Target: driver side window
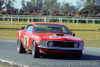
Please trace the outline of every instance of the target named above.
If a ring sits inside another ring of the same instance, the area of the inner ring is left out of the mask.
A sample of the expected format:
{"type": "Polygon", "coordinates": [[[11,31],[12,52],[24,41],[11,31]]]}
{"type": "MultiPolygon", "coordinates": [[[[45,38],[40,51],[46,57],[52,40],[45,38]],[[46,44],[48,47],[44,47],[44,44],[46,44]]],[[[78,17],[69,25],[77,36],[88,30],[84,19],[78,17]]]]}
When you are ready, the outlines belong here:
{"type": "Polygon", "coordinates": [[[33,25],[29,25],[26,29],[26,32],[31,33],[32,33],[33,29],[33,25]]]}
{"type": "Polygon", "coordinates": [[[68,33],[65,28],[62,28],[63,33],[68,33]]]}

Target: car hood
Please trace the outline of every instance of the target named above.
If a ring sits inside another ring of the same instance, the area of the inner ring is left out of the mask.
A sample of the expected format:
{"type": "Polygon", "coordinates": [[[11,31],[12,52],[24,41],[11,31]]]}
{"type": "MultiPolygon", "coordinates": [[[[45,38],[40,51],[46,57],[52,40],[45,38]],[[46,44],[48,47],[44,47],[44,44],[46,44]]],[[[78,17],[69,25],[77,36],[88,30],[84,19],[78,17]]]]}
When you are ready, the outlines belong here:
{"type": "Polygon", "coordinates": [[[35,33],[35,35],[38,39],[45,40],[52,40],[65,41],[73,41],[82,42],[83,40],[79,38],[71,36],[71,35],[64,34],[52,33],[35,33]]]}

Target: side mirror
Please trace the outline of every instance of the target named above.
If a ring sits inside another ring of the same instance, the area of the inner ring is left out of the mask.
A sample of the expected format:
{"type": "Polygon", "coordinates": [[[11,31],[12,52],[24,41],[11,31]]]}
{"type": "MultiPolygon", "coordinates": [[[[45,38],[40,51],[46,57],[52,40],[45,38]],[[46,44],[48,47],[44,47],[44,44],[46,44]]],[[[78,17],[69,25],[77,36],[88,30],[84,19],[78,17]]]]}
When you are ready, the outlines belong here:
{"type": "Polygon", "coordinates": [[[76,36],[75,33],[74,33],[70,31],[70,33],[72,36],[76,36]]]}
{"type": "Polygon", "coordinates": [[[76,36],[75,33],[72,33],[72,36],[76,36]]]}
{"type": "Polygon", "coordinates": [[[21,27],[20,30],[24,30],[25,28],[26,27],[21,27]]]}

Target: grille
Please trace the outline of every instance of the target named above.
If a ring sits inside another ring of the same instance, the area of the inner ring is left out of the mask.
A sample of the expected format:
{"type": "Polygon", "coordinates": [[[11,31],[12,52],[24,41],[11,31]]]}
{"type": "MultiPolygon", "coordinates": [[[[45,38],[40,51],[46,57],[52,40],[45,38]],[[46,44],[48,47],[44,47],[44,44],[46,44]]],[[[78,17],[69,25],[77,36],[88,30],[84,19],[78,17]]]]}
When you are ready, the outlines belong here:
{"type": "Polygon", "coordinates": [[[74,45],[73,47],[74,43],[77,43],[75,42],[69,42],[57,41],[53,41],[54,45],[53,43],[53,47],[57,47],[70,48],[74,48],[74,45]]]}

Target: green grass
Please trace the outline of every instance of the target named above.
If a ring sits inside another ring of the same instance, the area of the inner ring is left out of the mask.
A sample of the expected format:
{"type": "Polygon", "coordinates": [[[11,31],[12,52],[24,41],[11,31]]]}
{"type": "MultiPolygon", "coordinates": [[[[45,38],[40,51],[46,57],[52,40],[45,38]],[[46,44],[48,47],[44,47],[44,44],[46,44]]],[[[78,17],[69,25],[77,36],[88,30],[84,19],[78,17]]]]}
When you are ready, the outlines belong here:
{"type": "MultiPolygon", "coordinates": [[[[95,24],[95,26],[93,26],[93,24],[79,23],[77,27],[76,24],[77,23],[62,23],[65,25],[70,29],[74,29],[85,30],[99,30],[100,28],[100,24],[95,24]]],[[[26,26],[28,23],[28,21],[13,21],[13,22],[12,26],[10,21],[0,21],[0,28],[21,28],[19,27],[26,26]],[[6,27],[5,25],[6,23],[6,27]],[[2,25],[2,23],[3,23],[3,24],[2,25]]],[[[55,23],[54,21],[53,23],[55,23]]],[[[30,21],[30,23],[31,23],[31,22],[30,21]]],[[[57,22],[56,21],[56,23],[57,23],[57,22]]],[[[59,22],[59,24],[60,24],[60,23],[59,22]]]]}
{"type": "Polygon", "coordinates": [[[93,32],[95,31],[73,31],[76,35],[76,37],[79,37],[83,39],[85,43],[85,46],[90,47],[100,47],[100,32],[95,32],[97,31],[93,32]]]}
{"type": "Polygon", "coordinates": [[[0,30],[0,39],[7,39],[12,40],[16,40],[16,39],[17,35],[16,37],[17,31],[18,30],[0,30]]]}
{"type": "Polygon", "coordinates": [[[76,24],[76,23],[62,23],[65,25],[70,29],[74,29],[87,30],[99,30],[100,26],[100,24],[95,24],[95,26],[91,25],[93,24],[80,23],[79,23],[77,27],[76,24]]]}
{"type": "Polygon", "coordinates": [[[22,21],[23,22],[15,22],[12,24],[11,25],[9,21],[0,21],[1,25],[0,23],[0,28],[18,28],[27,26],[27,23],[22,21]]]}
{"type": "MultiPolygon", "coordinates": [[[[85,46],[90,47],[99,47],[100,49],[100,31],[73,31],[76,35],[76,37],[79,37],[83,39],[85,43],[85,46]]],[[[92,26],[92,24],[79,23],[79,27],[78,25],[77,27],[75,23],[62,23],[67,26],[68,26],[69,29],[73,29],[86,30],[98,30],[100,28],[100,24],[95,24],[95,26],[92,26]]],[[[12,40],[16,40],[16,36],[17,30],[11,30],[7,29],[3,30],[5,29],[2,30],[0,29],[0,39],[7,39],[12,40]]],[[[13,24],[15,25],[11,25],[10,22],[6,21],[7,22],[3,21],[0,21],[1,25],[0,23],[0,28],[18,28],[25,26],[28,26],[24,24],[28,24],[28,23],[23,21],[19,22],[14,22],[13,24]],[[6,23],[7,24],[2,24],[2,23],[6,23]],[[25,25],[22,25],[23,24],[25,25]]]]}

